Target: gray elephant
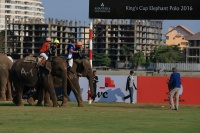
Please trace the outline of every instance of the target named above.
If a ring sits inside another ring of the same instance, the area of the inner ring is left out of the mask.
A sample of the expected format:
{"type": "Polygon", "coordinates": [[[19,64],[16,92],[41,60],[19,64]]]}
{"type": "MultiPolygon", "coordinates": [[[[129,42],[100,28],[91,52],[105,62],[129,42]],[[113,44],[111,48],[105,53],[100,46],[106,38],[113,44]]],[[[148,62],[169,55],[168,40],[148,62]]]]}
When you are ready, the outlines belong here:
{"type": "Polygon", "coordinates": [[[23,94],[27,92],[28,91],[30,87],[37,87],[38,91],[42,90],[43,89],[47,90],[51,97],[53,102],[53,107],[59,107],[54,89],[54,85],[55,87],[57,83],[59,86],[61,81],[55,82],[53,77],[57,77],[58,79],[62,79],[61,83],[63,87],[63,92],[64,96],[68,97],[67,92],[67,76],[66,59],[62,57],[56,57],[51,61],[46,61],[45,66],[46,67],[39,67],[39,70],[35,63],[26,63],[24,62],[24,58],[22,59],[17,60],[13,65],[11,71],[11,75],[12,81],[16,91],[16,95],[13,99],[13,101],[16,105],[20,106],[24,106],[22,99],[23,94]]]}
{"type": "Polygon", "coordinates": [[[0,101],[12,101],[12,96],[9,78],[10,76],[10,72],[13,62],[12,58],[2,54],[0,54],[0,101]],[[7,100],[6,98],[6,90],[8,95],[7,100]]]}
{"type": "MultiPolygon", "coordinates": [[[[72,90],[77,100],[78,104],[79,107],[83,107],[84,105],[82,98],[82,96],[80,90],[79,80],[77,74],[77,73],[81,73],[82,75],[82,77],[86,77],[89,81],[90,88],[91,92],[91,98],[94,94],[93,81],[93,75],[91,66],[89,61],[87,61],[89,60],[84,58],[80,61],[82,62],[80,66],[77,66],[77,65],[74,61],[73,66],[71,69],[72,72],[68,72],[67,77],[67,90],[68,96],[72,90]]],[[[38,96],[39,93],[38,93],[34,96],[29,98],[28,101],[31,105],[33,105],[35,100],[38,99],[38,102],[37,105],[41,105],[42,104],[42,100],[41,98],[43,98],[41,95],[39,99],[38,96]]],[[[45,91],[44,102],[44,106],[51,106],[50,96],[48,92],[49,91],[45,91]]],[[[70,97],[63,96],[62,105],[63,106],[67,106],[67,103],[70,97]]],[[[62,80],[56,77],[54,77],[54,83],[56,80],[56,82],[60,81],[61,82],[62,80]]],[[[60,85],[56,84],[55,84],[54,88],[60,87],[60,85]]],[[[42,94],[41,92],[40,94],[42,94]]]]}

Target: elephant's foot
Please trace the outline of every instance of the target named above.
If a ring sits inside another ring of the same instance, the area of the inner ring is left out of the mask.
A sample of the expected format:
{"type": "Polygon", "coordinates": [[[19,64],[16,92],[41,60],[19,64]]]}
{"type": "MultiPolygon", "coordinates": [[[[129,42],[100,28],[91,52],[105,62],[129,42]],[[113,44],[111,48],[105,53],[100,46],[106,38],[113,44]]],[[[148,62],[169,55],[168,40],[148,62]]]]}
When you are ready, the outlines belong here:
{"type": "Polygon", "coordinates": [[[52,104],[48,103],[44,103],[44,106],[48,107],[52,107],[52,104]]]}
{"type": "Polygon", "coordinates": [[[7,101],[12,101],[13,99],[12,98],[8,98],[7,101]]]}
{"type": "Polygon", "coordinates": [[[37,103],[36,106],[43,106],[42,103],[37,103]]]}
{"type": "Polygon", "coordinates": [[[63,103],[60,105],[65,107],[69,105],[66,103],[63,103]]]}
{"type": "Polygon", "coordinates": [[[0,91],[0,101],[6,101],[6,95],[5,91],[0,91]]]}
{"type": "Polygon", "coordinates": [[[27,99],[27,102],[31,105],[33,106],[34,104],[34,99],[31,97],[27,99]]]}
{"type": "Polygon", "coordinates": [[[84,102],[80,103],[79,102],[78,107],[84,107],[84,103],[82,103],[84,102]]]}
{"type": "Polygon", "coordinates": [[[6,101],[6,98],[0,98],[0,101],[6,101]]]}
{"type": "Polygon", "coordinates": [[[53,103],[53,107],[60,107],[58,103],[54,104],[53,103]]]}
{"type": "Polygon", "coordinates": [[[24,104],[20,103],[22,104],[17,104],[17,106],[24,106],[24,104]]]}
{"type": "Polygon", "coordinates": [[[15,96],[13,99],[13,103],[17,105],[17,98],[15,96]]]}

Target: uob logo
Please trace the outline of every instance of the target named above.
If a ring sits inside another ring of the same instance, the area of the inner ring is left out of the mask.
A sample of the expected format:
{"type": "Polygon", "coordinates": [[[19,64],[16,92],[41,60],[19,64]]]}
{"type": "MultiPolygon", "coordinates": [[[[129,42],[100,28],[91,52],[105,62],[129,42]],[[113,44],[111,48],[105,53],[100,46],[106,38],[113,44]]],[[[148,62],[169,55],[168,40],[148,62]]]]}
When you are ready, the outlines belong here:
{"type": "MultiPolygon", "coordinates": [[[[112,79],[109,77],[105,77],[104,82],[104,84],[105,82],[104,87],[100,87],[100,89],[111,88],[115,88],[114,80],[110,80],[112,79]]],[[[98,92],[97,95],[99,99],[102,95],[104,98],[108,98],[108,92],[98,92]]]]}

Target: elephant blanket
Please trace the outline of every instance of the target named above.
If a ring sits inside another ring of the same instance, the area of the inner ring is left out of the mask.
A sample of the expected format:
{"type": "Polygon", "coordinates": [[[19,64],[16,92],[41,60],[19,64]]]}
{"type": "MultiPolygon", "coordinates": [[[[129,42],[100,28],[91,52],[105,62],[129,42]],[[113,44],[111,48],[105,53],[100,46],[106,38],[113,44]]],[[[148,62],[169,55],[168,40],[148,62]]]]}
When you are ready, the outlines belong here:
{"type": "Polygon", "coordinates": [[[41,61],[42,61],[43,57],[41,57],[37,56],[39,57],[29,56],[25,58],[23,62],[28,63],[36,63],[37,65],[38,67],[41,61]]]}

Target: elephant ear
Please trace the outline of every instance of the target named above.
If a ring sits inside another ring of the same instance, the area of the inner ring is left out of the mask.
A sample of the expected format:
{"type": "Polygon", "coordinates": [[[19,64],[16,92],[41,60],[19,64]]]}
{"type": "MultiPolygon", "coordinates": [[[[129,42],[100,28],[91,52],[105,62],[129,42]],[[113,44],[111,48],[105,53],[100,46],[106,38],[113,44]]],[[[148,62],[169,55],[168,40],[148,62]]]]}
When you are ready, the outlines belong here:
{"type": "Polygon", "coordinates": [[[50,61],[46,61],[45,66],[45,67],[50,73],[52,70],[52,66],[50,61]]]}

